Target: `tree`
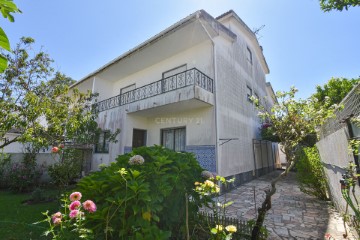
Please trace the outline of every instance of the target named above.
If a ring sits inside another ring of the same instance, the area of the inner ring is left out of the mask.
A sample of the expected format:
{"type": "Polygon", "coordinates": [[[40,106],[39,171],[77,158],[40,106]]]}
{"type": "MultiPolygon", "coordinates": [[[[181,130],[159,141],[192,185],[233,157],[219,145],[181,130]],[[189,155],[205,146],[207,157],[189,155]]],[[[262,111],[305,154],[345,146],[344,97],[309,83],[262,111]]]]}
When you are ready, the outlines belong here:
{"type": "MultiPolygon", "coordinates": [[[[14,17],[11,15],[14,13],[21,13],[21,12],[13,2],[12,0],[0,0],[0,10],[4,18],[9,20],[10,22],[14,22],[14,17]]],[[[8,51],[10,51],[10,44],[6,34],[5,33],[1,27],[0,28],[0,49],[8,51]]],[[[6,69],[7,65],[7,58],[2,54],[0,54],[0,73],[1,73],[6,69]]]]}
{"type": "MultiPolygon", "coordinates": [[[[286,170],[273,180],[272,180],[270,189],[266,191],[265,199],[258,211],[258,217],[252,233],[252,239],[259,239],[260,228],[262,227],[267,212],[271,207],[271,197],[276,191],[276,183],[288,173],[294,165],[296,160],[296,150],[300,143],[304,141],[309,136],[317,133],[318,126],[322,125],[327,118],[333,116],[333,108],[328,107],[329,103],[327,100],[324,104],[327,106],[321,109],[316,109],[314,103],[316,101],[313,97],[306,100],[296,100],[295,95],[298,89],[292,87],[289,92],[277,92],[278,103],[274,105],[270,111],[268,111],[264,108],[259,107],[260,117],[265,121],[271,124],[271,129],[278,138],[281,145],[281,149],[286,156],[287,162],[286,170]]],[[[253,101],[258,101],[254,97],[253,101]]]]}
{"type": "MultiPolygon", "coordinates": [[[[0,143],[0,149],[9,144],[17,141],[25,143],[31,143],[31,147],[36,151],[42,147],[59,144],[65,141],[69,141],[84,144],[92,144],[96,142],[96,137],[100,130],[96,124],[97,113],[92,110],[92,101],[95,96],[89,92],[84,94],[75,89],[70,91],[69,84],[73,83],[73,80],[60,73],[54,74],[54,70],[51,66],[53,60],[45,53],[41,51],[32,55],[29,52],[34,41],[32,38],[23,37],[11,54],[7,54],[6,57],[9,62],[9,66],[4,73],[0,74],[0,138],[3,139],[8,132],[12,130],[18,131],[20,135],[11,140],[0,143]]],[[[110,136],[110,140],[114,140],[118,131],[110,136]]]]}
{"type": "Polygon", "coordinates": [[[322,10],[326,12],[333,10],[336,10],[341,11],[345,8],[347,11],[349,7],[351,7],[360,6],[360,0],[320,0],[320,5],[322,10]]]}
{"type": "Polygon", "coordinates": [[[330,106],[336,104],[340,104],[340,103],[347,94],[352,90],[354,86],[360,83],[360,78],[355,79],[337,78],[331,78],[327,83],[322,86],[316,86],[316,92],[311,96],[317,99],[317,103],[315,105],[318,109],[323,107],[326,99],[328,98],[328,99],[330,106]]]}

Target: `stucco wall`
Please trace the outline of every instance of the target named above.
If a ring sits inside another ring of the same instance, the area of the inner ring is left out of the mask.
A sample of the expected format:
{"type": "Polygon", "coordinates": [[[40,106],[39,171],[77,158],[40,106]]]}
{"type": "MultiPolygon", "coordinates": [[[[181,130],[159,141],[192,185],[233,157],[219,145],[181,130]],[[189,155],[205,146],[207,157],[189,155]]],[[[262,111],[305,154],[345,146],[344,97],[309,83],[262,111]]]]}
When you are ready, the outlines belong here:
{"type": "Polygon", "coordinates": [[[206,41],[173,56],[157,63],[149,67],[144,69],[124,78],[111,82],[104,79],[97,78],[95,82],[95,89],[99,94],[99,101],[106,99],[110,97],[115,96],[120,94],[120,89],[126,87],[130,85],[135,84],[137,88],[156,81],[160,80],[162,77],[162,73],[185,64],[187,64],[187,70],[195,67],[213,79],[213,71],[211,57],[211,45],[210,41],[206,41]]]}
{"type": "Polygon", "coordinates": [[[218,147],[218,174],[225,176],[229,176],[244,172],[248,172],[254,170],[254,158],[253,153],[252,140],[258,137],[259,120],[257,116],[258,112],[253,103],[248,101],[247,96],[247,86],[251,87],[253,96],[256,92],[260,99],[266,96],[265,72],[262,67],[256,54],[254,54],[254,47],[251,42],[247,40],[247,36],[240,31],[236,31],[237,39],[234,43],[222,38],[216,38],[216,61],[217,67],[216,86],[217,110],[219,115],[218,120],[219,135],[218,138],[238,138],[238,140],[234,140],[218,147]],[[252,52],[252,63],[248,61],[246,53],[248,46],[252,52]]]}

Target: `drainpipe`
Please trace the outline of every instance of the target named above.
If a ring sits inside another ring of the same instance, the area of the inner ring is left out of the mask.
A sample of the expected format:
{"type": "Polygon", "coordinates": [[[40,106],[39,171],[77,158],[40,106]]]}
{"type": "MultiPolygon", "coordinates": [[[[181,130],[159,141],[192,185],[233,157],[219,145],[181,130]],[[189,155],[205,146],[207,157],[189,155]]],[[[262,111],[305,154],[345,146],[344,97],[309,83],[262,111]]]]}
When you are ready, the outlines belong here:
{"type": "Polygon", "coordinates": [[[212,48],[213,54],[212,53],[213,58],[214,74],[213,88],[215,103],[215,108],[214,106],[215,112],[215,136],[216,140],[215,147],[216,169],[216,171],[219,175],[220,171],[219,157],[220,159],[219,148],[219,141],[218,143],[219,135],[219,128],[218,124],[219,122],[218,107],[217,88],[217,71],[216,56],[217,56],[216,52],[215,43],[211,36],[207,30],[204,26],[204,24],[203,23],[198,14],[198,16],[197,16],[200,22],[202,27],[208,36],[212,44],[212,48]]]}

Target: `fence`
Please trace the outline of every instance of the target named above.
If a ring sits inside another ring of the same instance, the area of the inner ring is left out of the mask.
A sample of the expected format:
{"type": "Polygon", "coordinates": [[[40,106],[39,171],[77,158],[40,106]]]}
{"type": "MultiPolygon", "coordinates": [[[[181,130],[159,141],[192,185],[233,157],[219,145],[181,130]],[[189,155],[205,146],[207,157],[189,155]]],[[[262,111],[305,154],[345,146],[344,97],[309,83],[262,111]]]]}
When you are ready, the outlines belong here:
{"type": "Polygon", "coordinates": [[[253,143],[254,163],[254,167],[256,170],[256,176],[260,176],[266,174],[275,170],[275,162],[279,162],[278,157],[278,145],[275,143],[270,142],[272,141],[253,139],[253,143]]]}
{"type": "MultiPolygon", "coordinates": [[[[200,212],[198,216],[199,218],[199,224],[207,230],[208,230],[207,227],[210,226],[215,227],[215,225],[221,223],[224,227],[230,225],[234,225],[237,229],[236,233],[233,234],[233,238],[231,239],[251,239],[251,235],[253,226],[254,225],[249,222],[244,221],[236,218],[226,217],[220,217],[220,219],[216,218],[212,213],[202,212],[200,212]]],[[[209,239],[210,232],[208,231],[206,232],[202,231],[204,232],[199,232],[199,234],[197,235],[199,239],[209,239]]],[[[266,237],[262,232],[260,235],[260,239],[266,239],[266,237]]],[[[265,226],[264,229],[266,229],[265,226]]]]}

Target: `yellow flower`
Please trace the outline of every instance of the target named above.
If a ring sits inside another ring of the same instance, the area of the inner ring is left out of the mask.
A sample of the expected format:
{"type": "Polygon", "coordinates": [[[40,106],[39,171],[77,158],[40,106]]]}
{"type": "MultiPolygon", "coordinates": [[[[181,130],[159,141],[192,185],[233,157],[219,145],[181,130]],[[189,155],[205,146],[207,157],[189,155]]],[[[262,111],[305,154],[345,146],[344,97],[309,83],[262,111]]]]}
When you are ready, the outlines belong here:
{"type": "Polygon", "coordinates": [[[148,210],[146,213],[145,211],[142,215],[143,219],[149,221],[150,223],[151,218],[151,214],[148,210]]]}
{"type": "Polygon", "coordinates": [[[208,180],[207,179],[204,183],[206,187],[207,186],[211,188],[214,187],[214,183],[212,181],[208,180]]]}
{"type": "Polygon", "coordinates": [[[220,192],[220,187],[219,186],[215,186],[215,192],[218,193],[220,192]]]}
{"type": "Polygon", "coordinates": [[[219,232],[223,231],[223,226],[221,225],[216,225],[216,228],[219,232]]]}
{"type": "Polygon", "coordinates": [[[200,185],[200,183],[198,182],[193,183],[197,186],[198,185],[200,185]]]}
{"type": "Polygon", "coordinates": [[[237,228],[233,225],[229,225],[226,227],[225,228],[228,232],[233,233],[237,231],[237,228]]]}

